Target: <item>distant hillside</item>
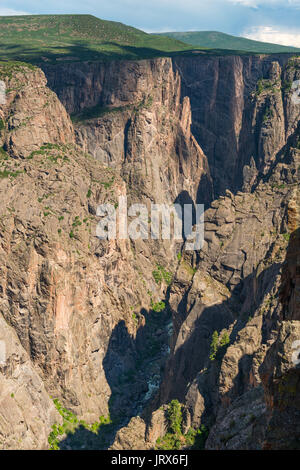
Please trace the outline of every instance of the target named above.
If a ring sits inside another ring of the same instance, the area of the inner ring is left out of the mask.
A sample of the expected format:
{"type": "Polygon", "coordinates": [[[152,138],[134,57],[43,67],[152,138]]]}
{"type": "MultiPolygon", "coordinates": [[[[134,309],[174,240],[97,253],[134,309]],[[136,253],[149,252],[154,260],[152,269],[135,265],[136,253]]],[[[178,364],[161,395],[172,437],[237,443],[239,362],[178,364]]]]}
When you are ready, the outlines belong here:
{"type": "Polygon", "coordinates": [[[198,53],[211,55],[230,54],[237,51],[241,54],[250,52],[297,52],[298,49],[261,43],[241,38],[237,38],[222,33],[206,32],[151,34],[118,22],[102,20],[91,15],[29,15],[25,16],[9,16],[0,17],[0,60],[16,60],[38,64],[43,62],[56,63],[60,61],[85,61],[123,59],[139,59],[163,56],[198,53]]]}
{"type": "Polygon", "coordinates": [[[27,15],[29,16],[0,17],[0,55],[1,59],[28,61],[35,62],[44,61],[71,60],[90,60],[118,58],[139,58],[156,56],[172,52],[189,50],[191,47],[173,38],[154,36],[124,24],[115,22],[102,20],[90,15],[27,15]]]}
{"type": "Polygon", "coordinates": [[[155,34],[158,36],[164,36],[181,41],[188,44],[201,48],[234,50],[259,53],[300,52],[297,48],[262,42],[252,40],[241,37],[238,37],[223,33],[214,31],[197,31],[193,32],[170,32],[155,34]]]}

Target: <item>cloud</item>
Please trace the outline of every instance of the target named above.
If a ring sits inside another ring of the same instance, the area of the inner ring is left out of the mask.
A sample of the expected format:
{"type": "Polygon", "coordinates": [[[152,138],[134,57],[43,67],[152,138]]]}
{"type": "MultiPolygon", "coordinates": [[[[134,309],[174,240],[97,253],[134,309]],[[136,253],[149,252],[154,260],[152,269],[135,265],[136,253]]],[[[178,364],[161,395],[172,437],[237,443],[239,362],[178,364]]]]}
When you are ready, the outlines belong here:
{"type": "Polygon", "coordinates": [[[258,27],[254,27],[249,30],[244,31],[243,36],[249,39],[258,40],[258,41],[267,42],[289,46],[292,46],[300,48],[300,34],[299,30],[297,31],[285,30],[275,29],[274,27],[266,26],[260,26],[258,27]]]}
{"type": "Polygon", "coordinates": [[[236,5],[239,5],[248,7],[257,8],[261,7],[268,8],[276,7],[278,8],[282,7],[286,8],[290,7],[291,8],[300,8],[300,0],[227,0],[227,1],[236,5]]]}
{"type": "Polygon", "coordinates": [[[8,8],[4,8],[0,7],[0,16],[13,16],[26,15],[30,14],[30,13],[18,10],[16,10],[8,8]]]}
{"type": "Polygon", "coordinates": [[[262,3],[257,0],[227,0],[231,3],[238,5],[246,6],[247,7],[258,8],[258,3],[262,3]]]}

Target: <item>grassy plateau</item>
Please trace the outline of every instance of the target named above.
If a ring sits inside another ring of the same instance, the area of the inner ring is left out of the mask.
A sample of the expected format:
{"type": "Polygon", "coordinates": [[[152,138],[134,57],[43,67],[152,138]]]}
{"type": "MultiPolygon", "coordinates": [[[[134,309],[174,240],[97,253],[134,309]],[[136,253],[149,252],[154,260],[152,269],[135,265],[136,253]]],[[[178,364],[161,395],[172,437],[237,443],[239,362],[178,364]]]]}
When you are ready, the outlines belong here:
{"type": "Polygon", "coordinates": [[[268,43],[252,40],[223,33],[214,31],[192,31],[188,32],[174,32],[158,33],[157,36],[164,36],[181,41],[190,45],[201,48],[218,49],[234,50],[257,53],[287,53],[300,52],[297,48],[268,43]]]}
{"type": "Polygon", "coordinates": [[[102,20],[91,15],[28,15],[24,16],[0,16],[0,60],[5,61],[20,61],[33,64],[83,61],[101,61],[117,59],[131,59],[135,60],[163,56],[200,54],[215,55],[257,53],[286,52],[294,52],[298,49],[252,41],[244,38],[238,38],[221,33],[205,32],[148,34],[138,29],[117,22],[102,20]]]}

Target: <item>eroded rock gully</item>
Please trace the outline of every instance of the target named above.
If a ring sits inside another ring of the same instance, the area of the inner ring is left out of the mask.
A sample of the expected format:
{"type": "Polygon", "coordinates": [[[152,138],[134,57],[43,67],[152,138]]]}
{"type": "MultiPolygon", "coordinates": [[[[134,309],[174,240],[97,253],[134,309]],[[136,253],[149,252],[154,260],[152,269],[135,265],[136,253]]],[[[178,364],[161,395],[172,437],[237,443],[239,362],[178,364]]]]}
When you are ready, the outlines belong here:
{"type": "Polygon", "coordinates": [[[60,448],[154,448],[156,439],[166,433],[166,404],[175,397],[184,405],[184,429],[205,424],[210,430],[206,445],[207,449],[299,448],[299,370],[293,361],[293,344],[299,337],[299,108],[292,100],[291,82],[300,78],[299,60],[286,56],[248,56],[164,58],[135,62],[86,63],[43,66],[44,71],[21,65],[14,69],[0,68],[0,72],[8,90],[6,104],[0,106],[1,129],[0,208],[0,340],[6,343],[6,363],[0,366],[0,444],[2,448],[47,448],[52,424],[63,422],[52,401],[53,396],[88,424],[110,414],[114,424],[93,433],[82,426],[61,441],[60,448]],[[184,251],[180,243],[124,240],[99,241],[96,237],[96,207],[103,202],[118,204],[118,196],[127,196],[129,202],[162,203],[206,203],[204,249],[191,255],[184,251]],[[213,331],[229,336],[229,342],[220,348],[214,361],[209,358],[213,331]]]}

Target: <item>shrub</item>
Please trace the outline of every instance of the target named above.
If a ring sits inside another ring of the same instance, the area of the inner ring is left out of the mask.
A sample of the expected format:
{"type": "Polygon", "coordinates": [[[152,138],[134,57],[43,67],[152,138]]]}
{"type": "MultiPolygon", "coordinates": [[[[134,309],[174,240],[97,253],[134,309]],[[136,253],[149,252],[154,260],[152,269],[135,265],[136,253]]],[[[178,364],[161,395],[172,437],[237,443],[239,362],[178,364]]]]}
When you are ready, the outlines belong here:
{"type": "Polygon", "coordinates": [[[182,415],[182,411],[181,410],[182,406],[179,402],[178,400],[172,400],[169,406],[168,411],[168,415],[169,427],[171,431],[175,434],[181,434],[182,415]]]}
{"type": "Polygon", "coordinates": [[[212,336],[212,341],[210,347],[210,355],[209,357],[211,361],[212,361],[216,359],[216,355],[218,350],[219,342],[219,335],[217,331],[214,331],[213,335],[212,336]]]}
{"type": "Polygon", "coordinates": [[[283,235],[284,239],[288,242],[290,239],[290,233],[284,233],[283,235]]]}
{"type": "Polygon", "coordinates": [[[180,449],[182,444],[181,443],[180,439],[175,435],[171,433],[167,433],[162,438],[158,438],[156,442],[156,449],[159,450],[178,450],[180,449]]]}
{"type": "Polygon", "coordinates": [[[179,450],[182,445],[181,439],[182,433],[181,427],[182,421],[182,412],[181,410],[182,406],[178,400],[172,400],[168,407],[167,415],[169,431],[162,438],[158,438],[156,442],[156,449],[163,450],[170,450],[175,449],[179,450]]]}
{"type": "Polygon", "coordinates": [[[209,431],[208,430],[205,425],[201,425],[200,429],[195,430],[194,428],[190,428],[187,433],[186,432],[185,439],[186,445],[195,450],[203,450],[205,446],[205,443],[207,439],[209,431]]]}
{"type": "Polygon", "coordinates": [[[72,411],[68,410],[62,406],[58,399],[54,399],[53,402],[57,410],[63,419],[63,425],[54,424],[51,429],[53,430],[49,433],[48,441],[50,450],[60,450],[59,444],[60,438],[66,434],[74,433],[79,426],[82,426],[86,429],[96,434],[100,431],[101,426],[113,423],[109,415],[106,419],[103,415],[99,417],[99,421],[97,421],[89,425],[83,420],[79,421],[76,415],[72,411]]]}
{"type": "Polygon", "coordinates": [[[8,160],[9,157],[7,153],[3,148],[4,147],[0,147],[0,159],[7,160],[8,160]]]}
{"type": "Polygon", "coordinates": [[[14,172],[4,169],[6,170],[0,171],[0,178],[2,179],[10,177],[15,178],[21,173],[23,172],[19,171],[14,172]]]}
{"type": "Polygon", "coordinates": [[[221,348],[222,347],[226,346],[230,343],[230,339],[228,333],[226,332],[225,331],[221,337],[220,342],[219,344],[221,348]]]}
{"type": "Polygon", "coordinates": [[[166,270],[163,266],[159,265],[157,265],[157,269],[152,272],[153,277],[155,281],[157,284],[161,284],[164,280],[168,286],[169,285],[170,285],[172,281],[172,274],[166,270]]]}
{"type": "Polygon", "coordinates": [[[166,302],[161,301],[160,302],[154,303],[152,301],[151,305],[153,310],[154,311],[158,313],[164,310],[166,306],[165,303],[166,302]]]}
{"type": "Polygon", "coordinates": [[[184,436],[182,433],[182,406],[178,400],[172,400],[168,407],[167,413],[169,429],[167,433],[162,437],[157,439],[156,444],[156,450],[170,450],[174,449],[179,450],[184,445],[194,449],[204,449],[205,443],[208,436],[208,429],[203,425],[198,429],[190,428],[184,436]]]}

